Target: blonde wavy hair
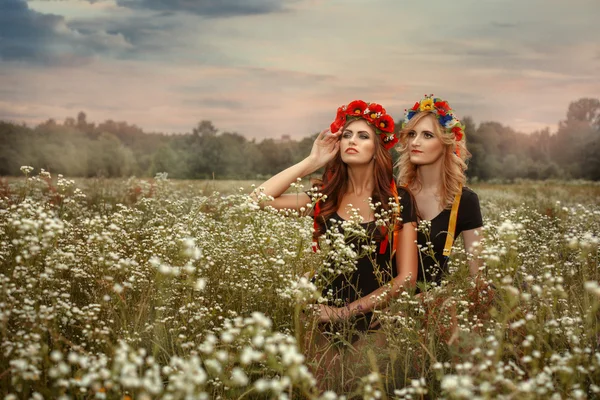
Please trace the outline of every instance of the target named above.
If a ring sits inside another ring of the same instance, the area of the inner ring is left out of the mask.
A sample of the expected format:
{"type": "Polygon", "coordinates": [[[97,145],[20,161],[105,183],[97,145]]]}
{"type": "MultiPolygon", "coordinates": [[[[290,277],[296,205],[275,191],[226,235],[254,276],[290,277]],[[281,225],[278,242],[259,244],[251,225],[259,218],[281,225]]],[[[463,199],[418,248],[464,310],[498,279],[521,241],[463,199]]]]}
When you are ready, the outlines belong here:
{"type": "Polygon", "coordinates": [[[418,166],[410,162],[410,155],[408,151],[408,133],[413,130],[415,125],[424,118],[431,118],[435,121],[434,126],[434,134],[444,145],[444,151],[442,157],[444,157],[442,184],[439,189],[440,203],[443,209],[451,207],[454,197],[458,192],[461,186],[466,184],[466,179],[465,172],[467,169],[466,161],[471,158],[471,153],[467,150],[466,143],[466,135],[463,135],[460,141],[457,141],[453,133],[445,129],[438,121],[435,114],[429,111],[424,111],[416,114],[400,132],[400,136],[399,143],[397,147],[401,155],[395,166],[399,169],[398,184],[400,186],[414,187],[418,191],[423,183],[419,182],[417,172],[418,166]],[[460,157],[455,152],[458,147],[460,157]]]}

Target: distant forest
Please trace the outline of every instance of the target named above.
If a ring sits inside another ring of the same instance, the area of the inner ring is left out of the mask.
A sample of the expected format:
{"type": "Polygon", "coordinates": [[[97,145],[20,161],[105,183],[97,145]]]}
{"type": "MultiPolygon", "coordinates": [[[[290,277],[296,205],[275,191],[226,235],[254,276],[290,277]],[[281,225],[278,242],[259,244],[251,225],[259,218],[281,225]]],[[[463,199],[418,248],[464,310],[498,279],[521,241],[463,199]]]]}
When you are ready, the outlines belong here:
{"type": "MultiPolygon", "coordinates": [[[[262,179],[272,175],[300,160],[309,154],[315,135],[296,141],[288,138],[256,140],[248,140],[241,134],[230,132],[219,132],[211,121],[202,121],[188,134],[174,135],[147,133],[137,126],[110,120],[97,124],[88,122],[83,111],[76,118],[68,117],[62,124],[51,119],[33,128],[22,124],[0,121],[0,176],[21,176],[19,167],[27,165],[70,177],[97,177],[153,176],[159,172],[167,172],[170,178],[193,179],[262,179]]],[[[556,133],[546,129],[528,134],[520,133],[497,122],[482,122],[477,126],[469,116],[465,118],[467,145],[473,156],[468,166],[468,179],[510,181],[517,178],[534,179],[575,179],[600,180],[600,99],[583,98],[570,103],[564,120],[560,121],[556,133]]]]}

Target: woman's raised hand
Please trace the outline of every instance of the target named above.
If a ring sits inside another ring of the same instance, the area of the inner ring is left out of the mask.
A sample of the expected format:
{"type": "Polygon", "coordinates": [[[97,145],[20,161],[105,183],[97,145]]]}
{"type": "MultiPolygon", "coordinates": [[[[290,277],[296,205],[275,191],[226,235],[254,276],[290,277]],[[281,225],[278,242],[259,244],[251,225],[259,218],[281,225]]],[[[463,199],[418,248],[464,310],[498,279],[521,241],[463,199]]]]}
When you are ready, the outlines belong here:
{"type": "Polygon", "coordinates": [[[339,138],[341,134],[341,130],[335,133],[331,133],[329,129],[324,129],[317,137],[312,147],[309,157],[311,161],[318,169],[324,166],[333,159],[339,150],[340,143],[339,138]]]}

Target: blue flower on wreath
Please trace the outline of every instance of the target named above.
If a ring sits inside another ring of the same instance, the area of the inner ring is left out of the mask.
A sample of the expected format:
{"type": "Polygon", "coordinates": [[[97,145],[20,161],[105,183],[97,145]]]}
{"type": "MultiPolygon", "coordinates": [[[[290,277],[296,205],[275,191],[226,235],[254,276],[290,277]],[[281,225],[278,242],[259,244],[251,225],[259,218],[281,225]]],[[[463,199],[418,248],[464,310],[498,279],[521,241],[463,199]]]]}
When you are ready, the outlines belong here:
{"type": "Polygon", "coordinates": [[[438,115],[438,119],[440,123],[443,127],[446,127],[446,124],[453,119],[453,116],[450,114],[443,115],[445,116],[438,115]]]}

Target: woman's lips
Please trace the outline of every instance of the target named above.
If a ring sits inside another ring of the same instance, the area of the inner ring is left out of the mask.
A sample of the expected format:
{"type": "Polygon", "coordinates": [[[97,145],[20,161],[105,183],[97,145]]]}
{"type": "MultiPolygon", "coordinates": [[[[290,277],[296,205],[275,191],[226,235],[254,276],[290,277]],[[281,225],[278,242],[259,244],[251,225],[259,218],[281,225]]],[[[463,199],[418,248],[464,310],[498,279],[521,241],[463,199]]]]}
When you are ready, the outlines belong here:
{"type": "Polygon", "coordinates": [[[423,151],[418,150],[412,150],[411,153],[419,154],[424,152],[421,152],[423,151]]]}
{"type": "Polygon", "coordinates": [[[348,148],[345,152],[345,153],[350,154],[356,154],[359,152],[356,149],[352,148],[348,148]]]}

